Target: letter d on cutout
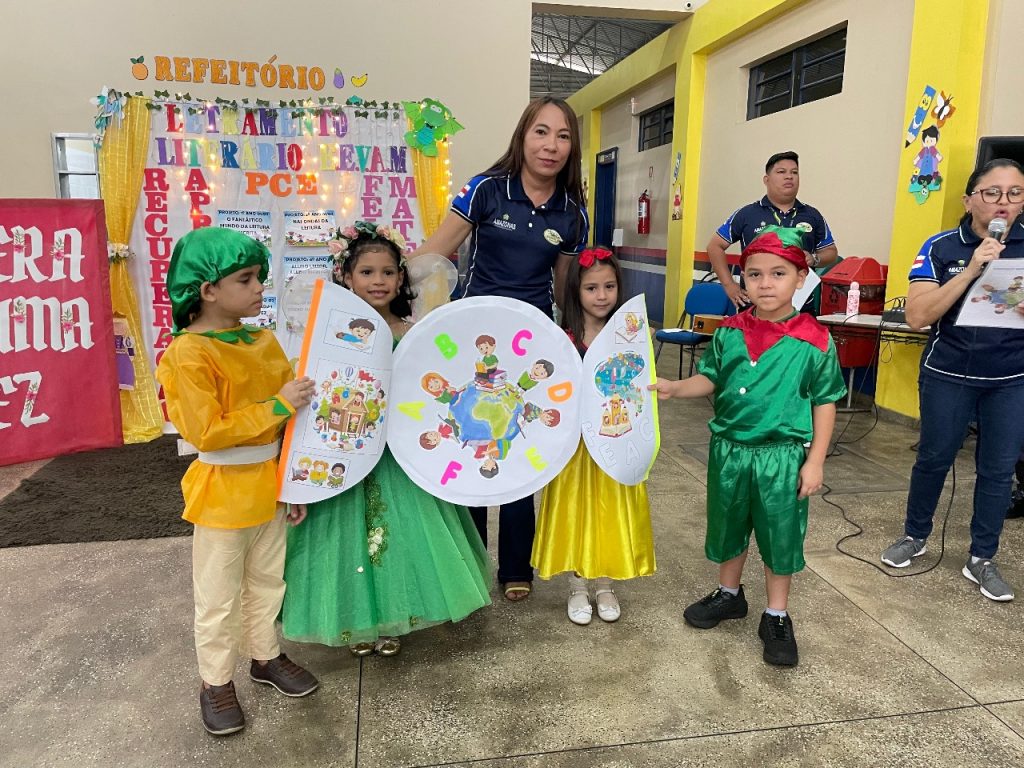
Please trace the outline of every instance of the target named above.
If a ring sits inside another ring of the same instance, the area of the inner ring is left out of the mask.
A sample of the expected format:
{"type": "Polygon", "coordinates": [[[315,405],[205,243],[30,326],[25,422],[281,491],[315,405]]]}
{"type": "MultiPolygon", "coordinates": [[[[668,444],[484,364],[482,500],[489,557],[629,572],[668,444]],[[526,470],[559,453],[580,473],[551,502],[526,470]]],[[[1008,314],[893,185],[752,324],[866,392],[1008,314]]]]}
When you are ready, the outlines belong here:
{"type": "Polygon", "coordinates": [[[551,400],[559,403],[564,402],[572,396],[573,392],[573,385],[571,381],[565,381],[547,388],[547,393],[551,400]]]}

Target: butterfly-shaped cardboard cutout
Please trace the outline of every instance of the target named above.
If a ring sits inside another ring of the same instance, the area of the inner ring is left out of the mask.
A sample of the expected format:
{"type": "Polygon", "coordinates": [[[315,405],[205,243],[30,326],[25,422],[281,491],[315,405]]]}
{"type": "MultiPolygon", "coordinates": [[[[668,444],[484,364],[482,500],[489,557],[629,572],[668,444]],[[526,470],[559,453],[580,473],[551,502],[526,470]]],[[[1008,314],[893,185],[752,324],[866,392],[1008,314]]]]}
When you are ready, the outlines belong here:
{"type": "Polygon", "coordinates": [[[315,390],[311,403],[297,412],[286,428],[279,467],[279,500],[294,503],[307,503],[323,500],[352,487],[367,475],[379,459],[384,447],[388,417],[387,402],[392,376],[392,335],[387,323],[371,306],[347,289],[319,279],[314,287],[297,369],[297,376],[309,376],[314,380],[315,390]]]}
{"type": "Polygon", "coordinates": [[[935,100],[935,104],[932,109],[932,113],[936,119],[936,125],[941,128],[945,123],[956,112],[956,107],[952,105],[952,94],[947,95],[941,90],[935,100]]]}
{"type": "Polygon", "coordinates": [[[626,302],[608,321],[586,352],[583,364],[585,379],[582,388],[581,423],[583,438],[590,454],[605,473],[624,485],[636,485],[646,480],[659,449],[657,400],[646,387],[657,380],[644,296],[639,295],[626,302]]]}
{"type": "Polygon", "coordinates": [[[317,390],[312,403],[289,422],[279,468],[280,500],[297,503],[316,501],[350,489],[374,467],[385,441],[410,479],[432,495],[456,503],[483,507],[524,498],[541,489],[561,471],[577,449],[581,436],[597,464],[614,479],[630,485],[644,481],[658,451],[657,405],[646,386],[655,380],[652,348],[643,296],[633,299],[611,317],[583,360],[563,330],[537,309],[517,300],[494,297],[465,299],[439,307],[412,328],[391,355],[392,337],[382,318],[353,293],[320,280],[315,286],[297,372],[314,377],[317,390]]]}

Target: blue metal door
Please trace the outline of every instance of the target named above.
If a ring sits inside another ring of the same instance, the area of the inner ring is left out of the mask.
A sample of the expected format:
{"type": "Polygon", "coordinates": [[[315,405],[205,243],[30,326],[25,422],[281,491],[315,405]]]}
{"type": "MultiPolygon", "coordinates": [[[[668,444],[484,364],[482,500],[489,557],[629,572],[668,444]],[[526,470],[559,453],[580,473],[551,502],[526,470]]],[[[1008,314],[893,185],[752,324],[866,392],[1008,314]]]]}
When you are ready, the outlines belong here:
{"type": "Polygon", "coordinates": [[[613,231],[615,227],[616,175],[617,147],[597,153],[596,162],[595,198],[594,216],[594,244],[611,247],[613,231]]]}

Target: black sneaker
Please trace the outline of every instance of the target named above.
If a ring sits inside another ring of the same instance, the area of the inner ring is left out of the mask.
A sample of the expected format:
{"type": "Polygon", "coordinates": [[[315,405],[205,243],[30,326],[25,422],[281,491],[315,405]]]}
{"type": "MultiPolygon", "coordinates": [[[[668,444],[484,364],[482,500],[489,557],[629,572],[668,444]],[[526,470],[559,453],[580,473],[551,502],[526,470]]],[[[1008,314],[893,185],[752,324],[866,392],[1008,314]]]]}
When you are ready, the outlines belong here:
{"type": "Polygon", "coordinates": [[[761,618],[758,634],[764,643],[764,649],[763,658],[766,663],[779,666],[795,666],[798,662],[798,651],[794,633],[792,620],[789,615],[778,617],[764,613],[761,618]]]}
{"type": "Polygon", "coordinates": [[[748,607],[742,584],[736,597],[724,591],[719,588],[686,608],[683,615],[686,622],[695,628],[708,629],[717,626],[722,620],[743,618],[747,615],[748,607]]]}
{"type": "Polygon", "coordinates": [[[1011,498],[1011,503],[1005,516],[1006,519],[1014,519],[1024,517],[1024,491],[1019,487],[1013,491],[1011,498]]]}
{"type": "Polygon", "coordinates": [[[242,730],[245,724],[244,716],[236,695],[233,683],[229,681],[226,685],[202,687],[200,694],[201,715],[204,728],[211,734],[221,736],[230,734],[242,730]]]}
{"type": "Polygon", "coordinates": [[[263,664],[258,663],[255,659],[251,662],[250,677],[254,682],[271,685],[284,695],[295,698],[307,696],[318,688],[318,680],[309,672],[289,659],[285,654],[281,653],[278,657],[263,664]]]}

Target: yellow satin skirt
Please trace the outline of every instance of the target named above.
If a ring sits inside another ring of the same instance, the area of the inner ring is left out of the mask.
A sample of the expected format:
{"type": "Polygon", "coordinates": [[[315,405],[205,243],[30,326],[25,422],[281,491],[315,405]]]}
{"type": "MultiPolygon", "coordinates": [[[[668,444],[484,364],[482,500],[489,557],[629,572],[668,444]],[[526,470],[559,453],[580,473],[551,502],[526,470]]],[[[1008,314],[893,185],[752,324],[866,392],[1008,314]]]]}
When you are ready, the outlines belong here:
{"type": "Polygon", "coordinates": [[[656,568],[648,498],[645,485],[624,486],[605,474],[594,461],[581,440],[576,452],[565,468],[544,490],[538,519],[531,560],[540,577],[546,579],[563,572],[574,571],[586,579],[604,577],[620,580],[653,574],[656,568]]]}

